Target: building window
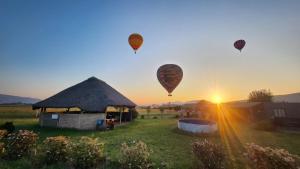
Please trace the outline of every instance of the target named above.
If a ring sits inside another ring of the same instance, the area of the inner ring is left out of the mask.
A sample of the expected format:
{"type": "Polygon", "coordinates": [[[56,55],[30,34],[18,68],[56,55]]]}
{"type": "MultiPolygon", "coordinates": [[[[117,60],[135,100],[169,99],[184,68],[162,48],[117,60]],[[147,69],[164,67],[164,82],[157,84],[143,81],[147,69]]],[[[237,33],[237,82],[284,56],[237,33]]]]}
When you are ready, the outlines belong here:
{"type": "Polygon", "coordinates": [[[280,118],[285,117],[286,117],[286,114],[284,109],[274,109],[273,112],[274,112],[274,116],[277,117],[282,117],[280,118]]]}

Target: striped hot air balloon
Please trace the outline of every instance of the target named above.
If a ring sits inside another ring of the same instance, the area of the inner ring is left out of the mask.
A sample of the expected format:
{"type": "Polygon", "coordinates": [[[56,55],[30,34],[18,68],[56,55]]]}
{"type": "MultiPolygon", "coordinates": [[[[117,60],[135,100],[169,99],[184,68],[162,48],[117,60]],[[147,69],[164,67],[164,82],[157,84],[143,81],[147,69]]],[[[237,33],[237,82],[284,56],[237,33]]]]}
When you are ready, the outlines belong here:
{"type": "Polygon", "coordinates": [[[241,53],[241,51],[244,47],[246,43],[246,41],[241,39],[242,40],[238,40],[234,42],[234,47],[239,50],[240,50],[241,53]]]}
{"type": "Polygon", "coordinates": [[[134,33],[130,35],[128,39],[128,41],[130,45],[133,49],[136,54],[136,51],[140,48],[143,43],[143,38],[140,34],[136,33],[134,33]]]}
{"type": "Polygon", "coordinates": [[[171,94],[176,87],[178,86],[181,81],[183,76],[183,72],[181,68],[177,65],[173,64],[167,64],[160,66],[158,70],[157,71],[157,77],[161,85],[166,89],[169,94],[168,96],[172,96],[172,94],[171,94]]]}

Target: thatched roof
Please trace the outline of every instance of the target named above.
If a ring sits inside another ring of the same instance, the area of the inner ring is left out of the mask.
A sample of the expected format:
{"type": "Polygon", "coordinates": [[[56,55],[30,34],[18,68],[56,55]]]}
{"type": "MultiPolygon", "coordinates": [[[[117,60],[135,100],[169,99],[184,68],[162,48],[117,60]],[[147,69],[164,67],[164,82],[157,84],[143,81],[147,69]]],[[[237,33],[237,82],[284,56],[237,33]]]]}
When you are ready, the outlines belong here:
{"type": "Polygon", "coordinates": [[[46,99],[33,105],[33,109],[46,108],[68,108],[77,107],[84,111],[95,112],[104,112],[107,106],[122,106],[126,107],[131,108],[137,105],[116,90],[104,82],[94,77],[92,77],[80,83],[66,89],[53,96],[46,99]]]}

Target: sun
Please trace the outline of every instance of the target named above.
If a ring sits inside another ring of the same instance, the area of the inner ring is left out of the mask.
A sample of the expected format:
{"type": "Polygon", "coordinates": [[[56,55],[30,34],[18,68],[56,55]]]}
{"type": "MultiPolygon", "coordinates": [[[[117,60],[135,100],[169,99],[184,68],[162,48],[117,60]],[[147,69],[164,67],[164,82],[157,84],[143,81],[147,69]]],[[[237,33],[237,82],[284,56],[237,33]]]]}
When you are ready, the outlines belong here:
{"type": "Polygon", "coordinates": [[[214,95],[213,98],[213,102],[217,104],[223,103],[222,102],[222,97],[219,95],[214,95]]]}

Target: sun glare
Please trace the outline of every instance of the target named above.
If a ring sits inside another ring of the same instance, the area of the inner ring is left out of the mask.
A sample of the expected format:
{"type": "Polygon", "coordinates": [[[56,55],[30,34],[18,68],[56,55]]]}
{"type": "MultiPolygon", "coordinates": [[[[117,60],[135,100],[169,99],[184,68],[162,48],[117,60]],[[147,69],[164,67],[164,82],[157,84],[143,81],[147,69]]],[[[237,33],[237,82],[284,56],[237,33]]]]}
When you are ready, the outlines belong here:
{"type": "Polygon", "coordinates": [[[222,101],[222,99],[220,95],[214,95],[213,98],[213,102],[217,104],[220,104],[222,101]]]}

